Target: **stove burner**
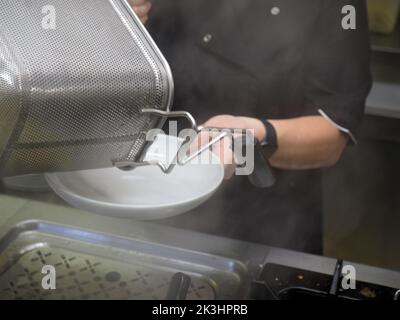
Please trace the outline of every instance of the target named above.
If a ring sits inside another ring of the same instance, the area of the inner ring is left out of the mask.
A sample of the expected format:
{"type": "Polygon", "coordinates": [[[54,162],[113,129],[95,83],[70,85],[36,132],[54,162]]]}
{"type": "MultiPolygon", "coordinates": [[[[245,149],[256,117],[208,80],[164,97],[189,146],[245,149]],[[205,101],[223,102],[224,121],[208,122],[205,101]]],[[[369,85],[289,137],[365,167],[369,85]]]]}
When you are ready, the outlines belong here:
{"type": "Polygon", "coordinates": [[[333,274],[330,275],[273,264],[267,264],[264,269],[259,280],[254,282],[252,290],[252,298],[259,300],[319,300],[323,299],[356,300],[385,300],[389,301],[394,299],[399,301],[400,295],[400,290],[393,288],[358,281],[355,291],[351,289],[345,290],[339,285],[342,278],[341,269],[342,271],[342,262],[338,261],[333,274]]]}

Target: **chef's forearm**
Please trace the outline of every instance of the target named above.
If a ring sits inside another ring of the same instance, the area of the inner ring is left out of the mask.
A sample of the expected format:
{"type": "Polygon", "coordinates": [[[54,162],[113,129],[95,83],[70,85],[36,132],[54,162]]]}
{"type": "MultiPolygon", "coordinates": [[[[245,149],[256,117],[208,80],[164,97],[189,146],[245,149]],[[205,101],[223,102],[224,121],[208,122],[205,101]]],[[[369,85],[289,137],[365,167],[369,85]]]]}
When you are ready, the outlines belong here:
{"type": "MultiPolygon", "coordinates": [[[[277,151],[270,160],[272,165],[277,168],[292,170],[309,169],[325,167],[333,165],[339,160],[348,140],[345,134],[341,133],[333,124],[321,116],[309,116],[282,120],[270,120],[277,132],[278,143],[279,147],[277,151]]],[[[259,141],[263,141],[266,137],[266,128],[261,120],[254,118],[225,115],[219,115],[208,120],[203,126],[214,128],[233,128],[250,129],[254,130],[255,136],[259,141]]]]}
{"type": "Polygon", "coordinates": [[[348,138],[329,122],[320,116],[311,116],[282,120],[276,120],[270,121],[276,129],[277,133],[279,146],[278,150],[271,159],[272,166],[282,169],[309,169],[325,167],[333,165],[339,160],[348,141],[348,138]]]}

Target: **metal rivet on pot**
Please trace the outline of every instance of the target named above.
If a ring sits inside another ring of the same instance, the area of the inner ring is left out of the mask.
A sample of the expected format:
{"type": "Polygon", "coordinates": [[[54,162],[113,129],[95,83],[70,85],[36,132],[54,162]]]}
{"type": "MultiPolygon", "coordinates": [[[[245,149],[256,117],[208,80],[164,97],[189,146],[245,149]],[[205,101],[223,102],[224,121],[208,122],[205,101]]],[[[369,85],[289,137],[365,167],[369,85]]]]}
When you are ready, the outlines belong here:
{"type": "Polygon", "coordinates": [[[203,41],[205,43],[210,43],[212,41],[213,37],[211,34],[206,34],[205,36],[204,34],[203,41]]]}
{"type": "Polygon", "coordinates": [[[278,7],[273,7],[271,10],[271,14],[275,16],[279,15],[280,13],[280,8],[278,7]]]}

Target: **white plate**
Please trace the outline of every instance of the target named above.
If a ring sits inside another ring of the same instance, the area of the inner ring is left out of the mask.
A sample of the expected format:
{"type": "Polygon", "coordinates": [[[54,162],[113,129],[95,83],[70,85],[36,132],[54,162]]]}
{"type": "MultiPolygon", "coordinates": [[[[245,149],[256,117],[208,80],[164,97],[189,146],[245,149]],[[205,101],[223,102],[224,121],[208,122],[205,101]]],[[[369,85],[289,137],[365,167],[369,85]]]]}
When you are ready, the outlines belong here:
{"type": "Polygon", "coordinates": [[[157,166],[142,167],[127,172],[114,168],[61,173],[46,174],[46,178],[49,184],[56,193],[67,202],[76,208],[104,215],[145,220],[152,220],[170,217],[184,213],[198,206],[207,200],[218,188],[223,181],[224,171],[223,167],[216,156],[211,151],[207,151],[201,156],[213,160],[207,164],[199,164],[198,158],[184,166],[176,166],[170,174],[166,175],[157,166]]]}

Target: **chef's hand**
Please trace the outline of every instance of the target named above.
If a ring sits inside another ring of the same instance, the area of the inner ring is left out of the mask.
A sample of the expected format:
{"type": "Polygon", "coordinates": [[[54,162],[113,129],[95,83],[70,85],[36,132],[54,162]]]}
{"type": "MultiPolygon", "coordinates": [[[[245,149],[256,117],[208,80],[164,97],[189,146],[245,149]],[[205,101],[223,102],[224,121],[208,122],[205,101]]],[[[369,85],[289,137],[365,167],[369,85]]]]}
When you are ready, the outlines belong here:
{"type": "Polygon", "coordinates": [[[148,15],[151,9],[152,5],[150,1],[148,0],[128,0],[128,2],[131,6],[140,19],[143,23],[146,23],[148,19],[148,15]]]}
{"type": "MultiPolygon", "coordinates": [[[[221,115],[212,118],[202,125],[203,127],[210,128],[225,128],[242,129],[253,130],[256,138],[260,141],[264,140],[266,133],[265,127],[261,121],[257,119],[244,117],[239,117],[227,115],[221,115]]],[[[236,162],[232,148],[232,138],[226,137],[218,143],[213,146],[213,151],[219,158],[225,167],[225,179],[229,179],[234,175],[236,167],[236,162]]],[[[198,136],[197,141],[192,145],[191,152],[193,152],[210,141],[212,139],[220,134],[216,132],[201,132],[198,136]]]]}
{"type": "Polygon", "coordinates": [[[220,115],[214,117],[210,119],[204,124],[203,123],[203,127],[218,128],[224,128],[243,129],[254,130],[255,137],[260,141],[264,141],[266,134],[266,130],[264,125],[261,120],[253,118],[228,115],[220,115]]]}
{"type": "MultiPolygon", "coordinates": [[[[286,170],[301,170],[316,169],[332,166],[338,162],[347,144],[349,139],[348,135],[342,132],[329,120],[321,116],[304,116],[298,118],[270,120],[276,131],[279,144],[279,149],[269,161],[271,165],[275,168],[286,170]]],[[[204,127],[214,127],[248,129],[253,129],[255,137],[260,141],[264,141],[267,134],[263,122],[257,119],[243,117],[223,116],[218,116],[211,119],[205,123],[204,127]]],[[[230,144],[227,140],[214,147],[214,151],[227,166],[226,177],[228,178],[233,175],[235,167],[229,164],[234,159],[230,144]]],[[[202,145],[207,142],[207,133],[201,133],[200,138],[202,145]]]]}

